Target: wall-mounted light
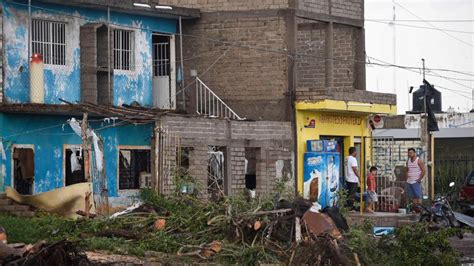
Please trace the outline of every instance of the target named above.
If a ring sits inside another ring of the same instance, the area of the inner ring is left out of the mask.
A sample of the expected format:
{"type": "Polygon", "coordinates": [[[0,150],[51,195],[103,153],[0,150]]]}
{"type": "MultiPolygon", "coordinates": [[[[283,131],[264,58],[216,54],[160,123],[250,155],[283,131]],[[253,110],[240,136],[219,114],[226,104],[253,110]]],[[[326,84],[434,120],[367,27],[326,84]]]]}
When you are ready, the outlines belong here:
{"type": "Polygon", "coordinates": [[[154,7],[157,9],[164,9],[169,10],[173,9],[171,6],[157,5],[154,7]]]}
{"type": "Polygon", "coordinates": [[[152,7],[148,4],[144,3],[134,3],[132,4],[136,7],[150,8],[152,7]]]}

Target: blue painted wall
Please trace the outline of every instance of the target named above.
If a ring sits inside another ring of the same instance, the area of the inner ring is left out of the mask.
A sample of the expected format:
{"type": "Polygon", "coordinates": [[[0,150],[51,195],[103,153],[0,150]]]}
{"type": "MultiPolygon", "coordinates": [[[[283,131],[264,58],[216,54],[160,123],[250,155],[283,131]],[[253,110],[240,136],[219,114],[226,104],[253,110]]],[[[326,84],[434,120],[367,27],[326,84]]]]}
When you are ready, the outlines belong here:
{"type": "MultiPolygon", "coordinates": [[[[65,144],[81,144],[81,138],[75,134],[66,122],[71,117],[61,116],[31,115],[23,114],[8,114],[0,113],[0,132],[6,151],[6,160],[0,160],[0,167],[3,163],[5,170],[3,182],[0,190],[4,192],[5,186],[11,186],[12,180],[12,145],[27,144],[34,146],[35,158],[35,169],[34,192],[40,193],[64,186],[64,158],[63,149],[65,144]]],[[[136,126],[130,125],[113,127],[113,122],[98,121],[90,123],[104,142],[105,169],[108,182],[109,194],[112,204],[117,205],[127,204],[129,200],[125,196],[133,195],[135,191],[118,191],[117,173],[118,145],[143,146],[150,146],[153,129],[153,124],[136,126]],[[104,129],[100,129],[107,126],[112,126],[104,129]]]]}
{"type": "MultiPolygon", "coordinates": [[[[80,55],[79,36],[80,26],[88,23],[107,22],[107,12],[100,10],[70,7],[40,3],[32,0],[32,17],[66,22],[66,66],[45,65],[45,103],[52,104],[61,104],[60,98],[74,102],[80,100],[80,55]]],[[[129,104],[135,101],[145,106],[152,106],[152,32],[176,33],[177,21],[172,19],[158,18],[111,12],[111,21],[114,26],[127,28],[135,32],[135,69],[131,71],[115,71],[114,80],[114,105],[129,104]]],[[[28,29],[28,16],[27,1],[15,1],[15,3],[2,1],[3,8],[5,73],[4,78],[4,94],[7,101],[14,103],[29,103],[29,86],[28,29]]]]}

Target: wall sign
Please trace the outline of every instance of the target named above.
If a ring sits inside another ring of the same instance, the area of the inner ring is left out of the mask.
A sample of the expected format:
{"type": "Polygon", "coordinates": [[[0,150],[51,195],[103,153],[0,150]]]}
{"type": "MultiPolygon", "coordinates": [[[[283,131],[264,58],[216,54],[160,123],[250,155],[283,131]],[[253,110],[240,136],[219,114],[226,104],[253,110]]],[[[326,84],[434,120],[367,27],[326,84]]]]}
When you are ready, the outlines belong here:
{"type": "Polygon", "coordinates": [[[335,124],[344,125],[342,124],[349,125],[361,125],[362,121],[362,117],[352,116],[333,115],[331,114],[321,114],[319,118],[319,122],[321,123],[330,124],[335,124]]]}

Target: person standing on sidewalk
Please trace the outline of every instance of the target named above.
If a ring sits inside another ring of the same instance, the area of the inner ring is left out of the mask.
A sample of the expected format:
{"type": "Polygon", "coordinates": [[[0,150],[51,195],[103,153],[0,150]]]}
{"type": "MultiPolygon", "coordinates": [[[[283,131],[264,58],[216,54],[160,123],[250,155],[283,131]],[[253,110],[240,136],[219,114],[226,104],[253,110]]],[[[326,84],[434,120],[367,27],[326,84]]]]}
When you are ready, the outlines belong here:
{"type": "Polygon", "coordinates": [[[346,174],[345,178],[346,184],[346,188],[348,191],[348,197],[347,204],[349,208],[354,209],[354,205],[356,193],[360,190],[358,190],[360,182],[360,175],[357,162],[356,155],[357,157],[357,152],[355,147],[349,147],[349,155],[345,161],[346,174]]]}
{"type": "MultiPolygon", "coordinates": [[[[406,191],[410,199],[414,205],[421,204],[423,195],[422,180],[425,175],[426,171],[425,167],[421,159],[418,158],[416,152],[414,148],[409,148],[408,151],[407,170],[406,191]]],[[[415,207],[415,212],[417,209],[415,207]]]]}

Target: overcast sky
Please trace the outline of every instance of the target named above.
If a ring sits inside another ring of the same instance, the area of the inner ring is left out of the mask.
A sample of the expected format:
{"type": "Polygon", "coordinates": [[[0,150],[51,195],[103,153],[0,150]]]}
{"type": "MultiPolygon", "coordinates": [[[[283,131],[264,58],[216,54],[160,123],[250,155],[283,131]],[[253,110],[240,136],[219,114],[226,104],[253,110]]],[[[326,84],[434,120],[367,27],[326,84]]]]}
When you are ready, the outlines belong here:
{"type": "MultiPolygon", "coordinates": [[[[426,68],[455,70],[469,73],[465,74],[435,70],[427,71],[426,79],[436,86],[443,96],[443,111],[452,106],[458,111],[466,112],[472,109],[472,90],[474,86],[474,21],[474,0],[395,0],[399,5],[393,3],[393,0],[365,0],[365,7],[366,51],[368,56],[374,58],[369,61],[379,63],[376,59],[397,65],[421,67],[421,58],[426,59],[426,68]],[[393,6],[395,6],[396,20],[411,20],[409,21],[399,21],[395,27],[395,46],[393,39],[393,26],[388,23],[371,22],[370,19],[381,20],[391,20],[393,16],[393,6]],[[435,29],[422,29],[403,26],[400,24],[421,27],[436,28],[468,32],[472,34],[442,31],[435,29]],[[434,20],[472,20],[469,22],[440,22],[434,20]],[[428,20],[430,24],[420,21],[410,21],[419,19],[428,20]],[[396,55],[394,62],[394,46],[396,55]]],[[[403,113],[408,110],[408,88],[413,85],[416,90],[422,81],[422,74],[417,70],[408,71],[403,69],[396,69],[394,78],[394,68],[367,65],[367,90],[379,92],[397,93],[398,112],[403,113]]]]}

